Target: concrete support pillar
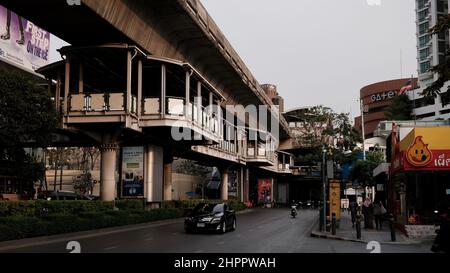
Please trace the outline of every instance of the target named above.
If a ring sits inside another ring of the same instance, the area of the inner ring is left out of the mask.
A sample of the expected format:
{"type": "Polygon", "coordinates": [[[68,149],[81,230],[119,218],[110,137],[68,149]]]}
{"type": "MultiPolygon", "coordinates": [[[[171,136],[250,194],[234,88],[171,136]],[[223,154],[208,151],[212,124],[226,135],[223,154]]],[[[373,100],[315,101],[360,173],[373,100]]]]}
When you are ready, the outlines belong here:
{"type": "Polygon", "coordinates": [[[127,76],[126,80],[127,80],[126,106],[126,110],[127,114],[131,113],[131,109],[132,89],[132,54],[131,52],[127,52],[127,76]]]}
{"type": "Polygon", "coordinates": [[[190,71],[186,71],[185,78],[185,116],[186,118],[189,117],[191,111],[190,104],[190,83],[191,75],[190,71]]]}
{"type": "Polygon", "coordinates": [[[403,220],[406,224],[407,220],[407,216],[406,199],[406,192],[404,191],[402,191],[399,193],[400,197],[400,209],[402,221],[403,220]]]}
{"type": "Polygon", "coordinates": [[[163,187],[164,167],[163,160],[163,148],[158,146],[152,145],[148,145],[146,150],[145,161],[145,195],[147,202],[158,202],[163,201],[163,187]]]}
{"type": "Polygon", "coordinates": [[[70,60],[71,59],[67,58],[65,64],[65,74],[64,93],[64,99],[63,103],[64,107],[63,110],[65,115],[69,114],[68,113],[69,108],[68,104],[68,100],[70,88],[70,68],[71,68],[70,64],[70,60]]]}
{"type": "Polygon", "coordinates": [[[244,167],[240,167],[238,173],[238,182],[239,180],[238,189],[238,197],[240,202],[245,202],[244,194],[245,176],[245,171],[244,167]]]}
{"type": "Polygon", "coordinates": [[[82,63],[80,63],[79,66],[79,90],[78,90],[80,94],[84,93],[84,68],[82,63]]]}
{"type": "Polygon", "coordinates": [[[167,111],[166,110],[167,105],[166,104],[166,71],[166,66],[167,65],[163,64],[161,66],[161,115],[164,120],[167,111]]]}
{"type": "Polygon", "coordinates": [[[140,119],[143,111],[142,91],[143,93],[143,67],[142,60],[139,60],[138,63],[138,84],[137,107],[137,114],[140,119]]]}
{"type": "Polygon", "coordinates": [[[163,192],[164,196],[163,196],[165,201],[171,201],[172,199],[172,194],[173,184],[172,180],[173,164],[173,155],[171,151],[166,151],[165,149],[164,154],[164,167],[163,165],[164,179],[163,192]]]}
{"type": "Polygon", "coordinates": [[[118,147],[117,144],[104,144],[100,147],[101,153],[101,184],[100,195],[102,201],[111,201],[115,200],[116,194],[116,178],[115,180],[116,159],[118,147]]]}
{"type": "Polygon", "coordinates": [[[248,202],[250,198],[249,197],[249,187],[250,175],[249,170],[248,168],[244,168],[244,197],[243,195],[244,202],[248,202]]]}
{"type": "Polygon", "coordinates": [[[220,199],[226,201],[228,200],[228,176],[229,172],[228,168],[222,168],[220,171],[221,175],[220,194],[220,199]]]}
{"type": "Polygon", "coordinates": [[[271,194],[271,202],[273,202],[278,199],[278,180],[276,178],[272,178],[272,185],[271,189],[272,187],[271,194]]]}

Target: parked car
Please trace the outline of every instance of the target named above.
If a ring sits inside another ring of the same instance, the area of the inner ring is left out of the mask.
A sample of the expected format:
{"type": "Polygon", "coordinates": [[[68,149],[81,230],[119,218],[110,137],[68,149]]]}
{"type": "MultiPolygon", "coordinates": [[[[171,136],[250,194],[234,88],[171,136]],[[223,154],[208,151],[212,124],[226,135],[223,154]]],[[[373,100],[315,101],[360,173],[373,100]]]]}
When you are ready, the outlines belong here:
{"type": "Polygon", "coordinates": [[[184,227],[185,225],[185,231],[188,233],[195,231],[216,231],[221,233],[225,233],[230,230],[235,230],[237,221],[235,211],[231,210],[231,209],[228,205],[223,203],[219,204],[209,203],[202,203],[195,207],[193,211],[186,217],[184,227]]]}
{"type": "Polygon", "coordinates": [[[87,196],[81,195],[77,193],[69,191],[43,191],[38,194],[38,199],[49,200],[94,200],[97,198],[93,196],[87,196]]]}

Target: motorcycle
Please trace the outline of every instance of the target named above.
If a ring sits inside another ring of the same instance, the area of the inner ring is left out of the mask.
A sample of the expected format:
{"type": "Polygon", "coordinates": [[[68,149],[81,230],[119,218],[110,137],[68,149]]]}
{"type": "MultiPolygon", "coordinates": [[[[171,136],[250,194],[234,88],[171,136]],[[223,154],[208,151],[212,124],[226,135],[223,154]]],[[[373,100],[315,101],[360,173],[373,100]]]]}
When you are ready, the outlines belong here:
{"type": "Polygon", "coordinates": [[[297,216],[297,210],[296,205],[292,205],[291,208],[291,217],[294,218],[297,216]]]}

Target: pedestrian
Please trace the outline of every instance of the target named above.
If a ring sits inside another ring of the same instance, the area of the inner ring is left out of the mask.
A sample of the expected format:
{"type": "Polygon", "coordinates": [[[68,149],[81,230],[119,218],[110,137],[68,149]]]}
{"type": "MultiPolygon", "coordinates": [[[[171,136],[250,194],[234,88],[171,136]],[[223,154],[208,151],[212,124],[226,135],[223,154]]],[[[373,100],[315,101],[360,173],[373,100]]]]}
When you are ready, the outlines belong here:
{"type": "Polygon", "coordinates": [[[349,206],[349,211],[351,215],[352,227],[353,228],[355,227],[356,217],[357,213],[358,205],[355,201],[352,201],[349,206]]]}
{"type": "Polygon", "coordinates": [[[384,215],[387,211],[384,207],[382,202],[379,200],[375,202],[373,206],[373,212],[375,219],[376,229],[378,230],[382,230],[383,217],[384,215]]]}
{"type": "Polygon", "coordinates": [[[373,206],[372,202],[370,198],[366,198],[364,202],[363,203],[362,210],[364,217],[364,228],[367,229],[373,229],[373,206]]]}

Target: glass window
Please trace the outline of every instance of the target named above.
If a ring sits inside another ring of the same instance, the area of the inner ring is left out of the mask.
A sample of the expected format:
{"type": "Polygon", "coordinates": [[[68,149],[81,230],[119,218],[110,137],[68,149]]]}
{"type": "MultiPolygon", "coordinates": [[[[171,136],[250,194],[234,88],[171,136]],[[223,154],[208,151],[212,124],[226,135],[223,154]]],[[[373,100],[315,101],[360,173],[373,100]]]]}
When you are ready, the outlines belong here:
{"type": "Polygon", "coordinates": [[[428,60],[427,62],[421,63],[420,66],[420,73],[424,73],[428,72],[428,71],[430,68],[430,63],[428,60]]]}
{"type": "Polygon", "coordinates": [[[430,51],[429,48],[425,48],[425,49],[420,50],[419,57],[420,55],[420,59],[421,61],[426,59],[430,55],[430,51]]]}
{"type": "Polygon", "coordinates": [[[427,0],[418,0],[418,9],[422,9],[426,6],[424,5],[429,1],[427,0]]]}
{"type": "Polygon", "coordinates": [[[429,35],[425,35],[425,36],[419,38],[419,47],[423,47],[428,43],[430,38],[429,35]]]}
{"type": "Polygon", "coordinates": [[[427,9],[424,10],[419,12],[418,15],[418,19],[419,21],[423,21],[427,16],[429,12],[429,10],[427,9]]]}
{"type": "Polygon", "coordinates": [[[429,23],[427,22],[424,23],[419,25],[419,35],[421,35],[427,33],[429,29],[429,23]]]}

